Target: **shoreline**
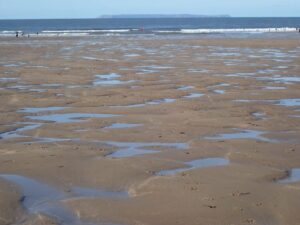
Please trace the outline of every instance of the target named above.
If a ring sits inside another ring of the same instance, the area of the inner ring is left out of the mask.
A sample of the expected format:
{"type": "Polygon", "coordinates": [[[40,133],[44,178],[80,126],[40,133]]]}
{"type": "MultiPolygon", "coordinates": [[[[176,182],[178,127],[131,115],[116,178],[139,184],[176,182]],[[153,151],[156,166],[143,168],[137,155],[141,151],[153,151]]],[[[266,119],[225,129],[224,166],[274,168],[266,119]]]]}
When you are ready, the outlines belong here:
{"type": "Polygon", "coordinates": [[[249,35],[248,39],[252,35],[258,35],[263,36],[268,34],[272,35],[281,34],[286,34],[286,35],[300,32],[300,28],[296,27],[281,27],[275,28],[271,27],[269,28],[210,28],[212,29],[206,28],[180,29],[171,28],[167,29],[155,29],[133,28],[109,29],[97,29],[59,30],[46,30],[35,32],[27,32],[20,30],[13,31],[9,30],[5,31],[0,31],[0,38],[7,37],[14,37],[17,32],[20,38],[27,37],[83,37],[87,36],[92,37],[102,36],[117,35],[132,35],[136,36],[151,35],[231,35],[234,37],[239,38],[244,35],[249,35]]]}

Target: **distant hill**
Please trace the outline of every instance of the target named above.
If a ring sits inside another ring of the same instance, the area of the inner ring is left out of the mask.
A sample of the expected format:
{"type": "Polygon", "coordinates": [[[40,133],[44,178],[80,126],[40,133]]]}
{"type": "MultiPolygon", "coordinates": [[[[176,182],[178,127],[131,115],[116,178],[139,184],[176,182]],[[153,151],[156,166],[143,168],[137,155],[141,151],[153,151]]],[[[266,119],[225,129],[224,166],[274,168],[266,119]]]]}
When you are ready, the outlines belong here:
{"type": "Polygon", "coordinates": [[[121,18],[125,19],[132,18],[218,18],[231,17],[228,15],[203,15],[185,14],[121,14],[117,15],[103,15],[97,18],[121,18]]]}

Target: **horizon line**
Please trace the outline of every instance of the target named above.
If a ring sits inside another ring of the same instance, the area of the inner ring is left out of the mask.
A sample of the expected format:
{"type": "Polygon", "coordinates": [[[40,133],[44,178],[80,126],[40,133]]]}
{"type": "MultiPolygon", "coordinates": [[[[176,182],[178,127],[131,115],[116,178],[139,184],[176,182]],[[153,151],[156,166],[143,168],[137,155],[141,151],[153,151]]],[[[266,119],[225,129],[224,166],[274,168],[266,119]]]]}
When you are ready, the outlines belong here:
{"type": "Polygon", "coordinates": [[[199,19],[220,18],[224,19],[225,18],[273,18],[300,18],[300,16],[241,16],[221,15],[216,15],[186,14],[112,14],[110,15],[101,15],[98,17],[68,17],[62,18],[64,17],[56,18],[0,18],[0,20],[71,20],[84,19],[88,19],[92,20],[95,19],[101,19],[105,20],[110,19],[180,19],[181,17],[171,17],[169,18],[164,16],[173,15],[189,15],[192,17],[182,17],[184,19],[199,19]],[[143,17],[139,18],[139,17],[116,18],[102,17],[103,16],[126,16],[145,15],[143,16],[152,15],[160,15],[165,17],[160,18],[156,17],[143,17]]]}

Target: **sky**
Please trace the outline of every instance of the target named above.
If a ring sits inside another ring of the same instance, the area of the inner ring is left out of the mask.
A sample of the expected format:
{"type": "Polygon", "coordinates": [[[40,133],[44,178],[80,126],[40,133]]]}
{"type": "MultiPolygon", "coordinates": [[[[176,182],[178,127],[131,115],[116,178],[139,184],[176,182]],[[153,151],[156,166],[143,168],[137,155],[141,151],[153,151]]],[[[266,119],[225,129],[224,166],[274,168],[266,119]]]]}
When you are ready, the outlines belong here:
{"type": "Polygon", "coordinates": [[[95,18],[105,14],[189,14],[212,15],[229,15],[237,17],[300,17],[300,0],[0,0],[0,19],[26,19],[59,18],[95,18]]]}

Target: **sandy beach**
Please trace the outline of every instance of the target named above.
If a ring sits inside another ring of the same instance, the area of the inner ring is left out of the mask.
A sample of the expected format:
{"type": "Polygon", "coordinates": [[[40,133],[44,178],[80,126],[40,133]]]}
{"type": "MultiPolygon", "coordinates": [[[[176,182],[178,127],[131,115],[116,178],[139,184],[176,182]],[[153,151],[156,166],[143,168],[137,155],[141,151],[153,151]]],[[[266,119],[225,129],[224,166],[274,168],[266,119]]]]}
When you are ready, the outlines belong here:
{"type": "Polygon", "coordinates": [[[68,224],[165,225],[299,225],[300,217],[300,72],[300,38],[213,38],[194,35],[169,35],[143,36],[118,36],[0,38],[0,225],[17,224],[68,224]]]}

